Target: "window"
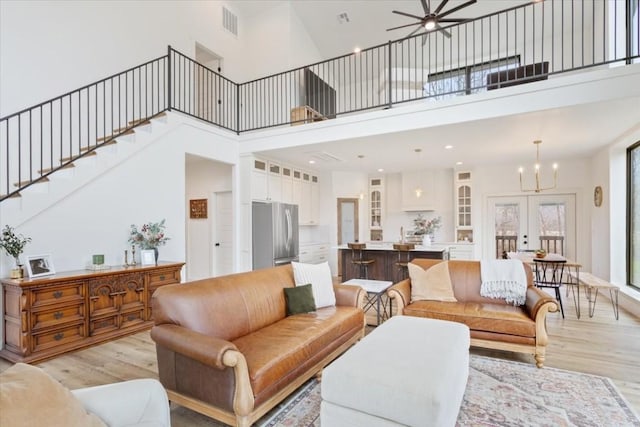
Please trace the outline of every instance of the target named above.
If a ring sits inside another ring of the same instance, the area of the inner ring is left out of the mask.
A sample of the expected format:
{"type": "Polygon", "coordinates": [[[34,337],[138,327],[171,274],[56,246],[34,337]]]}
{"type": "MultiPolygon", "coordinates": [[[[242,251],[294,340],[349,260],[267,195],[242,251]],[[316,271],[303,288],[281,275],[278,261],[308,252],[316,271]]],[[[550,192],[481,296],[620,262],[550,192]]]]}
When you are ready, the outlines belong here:
{"type": "Polygon", "coordinates": [[[486,90],[487,75],[493,72],[506,70],[516,68],[520,66],[520,57],[518,55],[501,59],[436,73],[430,74],[424,87],[424,96],[436,99],[440,99],[474,93],[486,90]]]}
{"type": "Polygon", "coordinates": [[[627,222],[627,270],[628,284],[636,288],[640,288],[640,141],[639,141],[627,149],[627,203],[628,209],[627,222]]]}

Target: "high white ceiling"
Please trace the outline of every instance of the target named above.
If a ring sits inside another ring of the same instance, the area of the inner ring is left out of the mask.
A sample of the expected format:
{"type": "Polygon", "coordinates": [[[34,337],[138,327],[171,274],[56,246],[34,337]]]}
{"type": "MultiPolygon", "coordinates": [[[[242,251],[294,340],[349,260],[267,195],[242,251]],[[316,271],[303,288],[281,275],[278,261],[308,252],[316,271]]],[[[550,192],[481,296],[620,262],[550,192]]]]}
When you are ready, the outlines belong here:
{"type": "MultiPolygon", "coordinates": [[[[520,164],[531,165],[535,157],[534,139],[542,139],[541,159],[548,162],[589,156],[635,126],[640,126],[640,97],[635,96],[611,101],[544,110],[536,112],[410,131],[269,151],[264,154],[295,164],[304,165],[319,153],[326,153],[341,160],[324,161],[317,158],[312,168],[320,170],[358,170],[374,172],[380,167],[389,173],[433,167],[456,167],[456,162],[463,162],[462,168],[478,165],[505,164],[505,158],[516,167],[520,164]],[[360,153],[366,156],[363,160],[357,160],[360,153]],[[453,145],[452,149],[445,149],[444,145],[453,145]],[[423,150],[419,154],[415,152],[417,148],[423,150]]],[[[396,10],[423,16],[420,0],[291,0],[290,3],[324,58],[330,58],[351,52],[354,47],[369,47],[406,36],[414,27],[387,32],[387,28],[410,23],[411,19],[391,13],[396,10]],[[337,16],[347,12],[349,23],[340,23],[337,16]]],[[[530,0],[480,0],[475,4],[463,9],[450,16],[472,18],[530,2],[530,0]]],[[[288,1],[237,1],[233,2],[246,14],[259,14],[271,7],[280,6],[288,1]]],[[[444,11],[461,4],[465,0],[449,0],[444,11]]],[[[431,0],[432,10],[442,0],[431,0]]]]}

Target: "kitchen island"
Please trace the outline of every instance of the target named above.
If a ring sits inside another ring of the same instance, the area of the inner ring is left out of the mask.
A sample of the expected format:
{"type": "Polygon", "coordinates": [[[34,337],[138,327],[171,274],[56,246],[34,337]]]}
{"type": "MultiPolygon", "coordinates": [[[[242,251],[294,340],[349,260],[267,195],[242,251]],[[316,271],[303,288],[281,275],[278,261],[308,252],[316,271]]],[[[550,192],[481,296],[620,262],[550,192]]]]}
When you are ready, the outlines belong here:
{"type": "MultiPolygon", "coordinates": [[[[396,264],[398,260],[399,251],[393,249],[393,243],[383,243],[375,242],[373,243],[367,243],[367,247],[363,252],[363,258],[375,260],[368,268],[368,279],[398,282],[398,270],[396,264]]],[[[416,245],[414,250],[409,251],[409,259],[419,258],[438,259],[448,259],[448,247],[440,245],[424,246],[416,245]]],[[[338,247],[338,257],[341,263],[341,279],[343,282],[357,277],[357,270],[352,263],[352,251],[345,244],[338,247]]]]}

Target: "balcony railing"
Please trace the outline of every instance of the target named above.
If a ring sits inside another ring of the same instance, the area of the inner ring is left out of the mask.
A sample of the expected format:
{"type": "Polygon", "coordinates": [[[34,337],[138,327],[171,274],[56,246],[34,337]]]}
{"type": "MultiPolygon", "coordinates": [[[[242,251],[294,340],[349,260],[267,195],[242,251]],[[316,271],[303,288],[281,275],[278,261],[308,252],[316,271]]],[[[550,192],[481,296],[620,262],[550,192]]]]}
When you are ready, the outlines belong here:
{"type": "Polygon", "coordinates": [[[238,133],[291,124],[299,124],[412,102],[429,102],[550,78],[557,74],[594,67],[638,62],[640,41],[639,0],[546,0],[515,7],[429,32],[375,46],[361,51],[240,84],[235,83],[169,47],[167,55],[14,114],[0,119],[0,201],[19,194],[22,189],[46,179],[53,172],[95,152],[99,148],[164,110],[174,110],[238,133]]]}

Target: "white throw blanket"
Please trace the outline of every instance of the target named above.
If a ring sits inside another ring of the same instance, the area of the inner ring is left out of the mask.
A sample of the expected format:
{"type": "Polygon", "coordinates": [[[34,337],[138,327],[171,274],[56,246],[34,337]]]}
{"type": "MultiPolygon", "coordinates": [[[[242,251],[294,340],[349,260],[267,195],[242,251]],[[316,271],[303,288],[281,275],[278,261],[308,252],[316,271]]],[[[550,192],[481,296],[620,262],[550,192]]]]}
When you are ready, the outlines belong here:
{"type": "Polygon", "coordinates": [[[503,298],[508,303],[518,306],[525,304],[527,283],[525,271],[522,262],[519,260],[506,259],[508,260],[481,260],[481,279],[482,283],[480,292],[481,296],[491,298],[503,298]]]}

